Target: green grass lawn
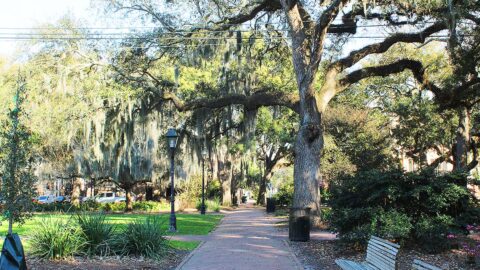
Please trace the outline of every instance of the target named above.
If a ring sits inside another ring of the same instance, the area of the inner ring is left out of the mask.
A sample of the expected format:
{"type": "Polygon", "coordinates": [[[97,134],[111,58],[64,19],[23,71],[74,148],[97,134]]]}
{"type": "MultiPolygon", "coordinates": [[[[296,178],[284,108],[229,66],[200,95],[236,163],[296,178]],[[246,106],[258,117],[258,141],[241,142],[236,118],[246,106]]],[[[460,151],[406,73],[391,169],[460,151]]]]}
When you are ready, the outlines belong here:
{"type": "Polygon", "coordinates": [[[170,240],[170,246],[177,249],[182,250],[192,250],[196,248],[200,243],[200,241],[186,241],[170,240]]]}
{"type": "MultiPolygon", "coordinates": [[[[177,234],[188,235],[206,235],[214,229],[223,217],[223,215],[210,215],[188,214],[177,214],[177,234]]],[[[33,218],[28,220],[24,225],[14,225],[14,232],[18,233],[24,241],[25,249],[28,251],[29,246],[28,239],[38,225],[45,219],[68,219],[75,218],[71,215],[67,214],[35,214],[33,218]]],[[[164,222],[160,229],[167,231],[169,226],[169,214],[107,214],[106,221],[116,225],[119,231],[132,221],[145,219],[149,216],[158,215],[164,222]]],[[[194,249],[199,243],[198,241],[186,242],[172,240],[170,243],[171,246],[179,249],[188,250],[194,249]]],[[[5,235],[7,232],[8,226],[7,222],[2,222],[0,229],[0,234],[5,235]]],[[[167,235],[172,235],[168,231],[167,235]]]]}

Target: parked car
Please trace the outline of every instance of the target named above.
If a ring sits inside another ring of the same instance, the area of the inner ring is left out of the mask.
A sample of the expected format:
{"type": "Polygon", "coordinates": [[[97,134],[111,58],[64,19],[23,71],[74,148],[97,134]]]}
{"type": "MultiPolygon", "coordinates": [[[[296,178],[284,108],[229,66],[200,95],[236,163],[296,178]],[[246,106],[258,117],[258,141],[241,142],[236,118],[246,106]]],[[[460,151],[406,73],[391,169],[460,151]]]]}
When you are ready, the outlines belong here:
{"type": "Polygon", "coordinates": [[[41,195],[43,196],[39,196],[36,202],[39,204],[47,204],[54,203],[55,201],[55,196],[51,195],[41,195]]]}
{"type": "Polygon", "coordinates": [[[81,197],[80,201],[83,203],[84,202],[91,201],[95,200],[95,197],[90,196],[86,197],[88,196],[84,197],[81,197]]]}
{"type": "Polygon", "coordinates": [[[60,203],[66,202],[66,197],[64,196],[57,196],[55,199],[56,204],[57,202],[60,203]]]}
{"type": "Polygon", "coordinates": [[[103,192],[105,193],[101,193],[96,196],[96,201],[100,203],[112,203],[123,202],[127,199],[125,197],[115,196],[117,195],[113,192],[103,192]]]}

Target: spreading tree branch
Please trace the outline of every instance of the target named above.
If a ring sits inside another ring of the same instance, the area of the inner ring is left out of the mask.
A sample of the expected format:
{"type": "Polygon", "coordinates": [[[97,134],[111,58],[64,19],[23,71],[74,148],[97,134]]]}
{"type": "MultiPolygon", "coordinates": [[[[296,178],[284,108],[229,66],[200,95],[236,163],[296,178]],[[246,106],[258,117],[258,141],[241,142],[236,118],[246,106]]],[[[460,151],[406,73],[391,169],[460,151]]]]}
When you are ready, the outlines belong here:
{"type": "Polygon", "coordinates": [[[274,106],[278,105],[287,107],[298,113],[299,111],[298,104],[299,98],[294,94],[290,94],[278,91],[257,91],[248,96],[243,94],[229,94],[216,98],[202,98],[190,101],[184,101],[172,92],[164,92],[160,99],[164,101],[171,101],[179,111],[190,111],[202,108],[210,108],[208,109],[222,108],[231,105],[243,105],[248,110],[253,110],[265,106],[274,106]]]}
{"type": "Polygon", "coordinates": [[[335,62],[330,67],[342,70],[352,66],[368,55],[386,52],[388,49],[397,43],[403,42],[404,43],[423,43],[430,36],[440,31],[447,29],[447,24],[443,22],[437,22],[421,31],[416,33],[398,33],[393,35],[378,43],[372,44],[358,50],[353,51],[346,57],[335,62]]]}

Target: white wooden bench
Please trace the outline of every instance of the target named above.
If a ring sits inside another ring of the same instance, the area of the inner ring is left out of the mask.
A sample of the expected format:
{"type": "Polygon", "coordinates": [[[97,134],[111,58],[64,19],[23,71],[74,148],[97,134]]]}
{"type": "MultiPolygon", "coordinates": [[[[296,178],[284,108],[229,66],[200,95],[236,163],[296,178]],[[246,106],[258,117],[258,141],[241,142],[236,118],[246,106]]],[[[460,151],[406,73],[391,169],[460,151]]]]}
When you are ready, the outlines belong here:
{"type": "Polygon", "coordinates": [[[416,259],[415,258],[412,265],[412,269],[415,270],[442,270],[442,269],[424,262],[420,260],[416,259]]]}
{"type": "Polygon", "coordinates": [[[356,262],[343,259],[339,259],[335,260],[336,264],[345,270],[395,270],[397,265],[396,260],[397,254],[400,247],[399,245],[374,236],[372,236],[368,243],[366,259],[364,262],[356,262]]]}

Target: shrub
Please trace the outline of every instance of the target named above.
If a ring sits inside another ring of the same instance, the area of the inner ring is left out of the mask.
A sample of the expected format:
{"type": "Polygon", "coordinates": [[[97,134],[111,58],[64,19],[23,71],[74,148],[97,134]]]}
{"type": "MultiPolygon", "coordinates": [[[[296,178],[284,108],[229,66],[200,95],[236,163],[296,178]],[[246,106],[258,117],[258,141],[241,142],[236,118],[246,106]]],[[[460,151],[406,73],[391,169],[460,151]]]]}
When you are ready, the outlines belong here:
{"type": "Polygon", "coordinates": [[[48,219],[42,220],[31,237],[31,250],[32,254],[45,259],[65,259],[81,252],[86,243],[86,241],[79,226],[70,219],[66,220],[62,220],[52,217],[48,219]]]}
{"type": "MultiPolygon", "coordinates": [[[[201,199],[197,201],[196,205],[196,209],[199,211],[201,211],[202,204],[202,200],[201,199]]],[[[205,201],[205,210],[208,210],[209,209],[208,205],[208,201],[205,201]]]]}
{"type": "Polygon", "coordinates": [[[332,187],[332,196],[331,203],[333,212],[331,220],[332,227],[338,232],[341,239],[347,241],[365,244],[372,234],[385,238],[418,243],[425,248],[435,252],[447,247],[446,235],[448,232],[460,230],[463,225],[479,219],[478,211],[475,211],[475,201],[466,188],[466,174],[454,173],[438,176],[431,169],[414,173],[407,173],[397,170],[392,170],[387,172],[373,171],[364,171],[352,176],[345,176],[332,187]]]}
{"type": "Polygon", "coordinates": [[[55,202],[57,203],[43,204],[35,204],[34,209],[37,212],[73,212],[78,210],[77,207],[71,204],[67,203],[63,203],[55,202]]]}
{"type": "Polygon", "coordinates": [[[129,224],[123,232],[117,236],[116,244],[119,251],[123,255],[127,255],[142,256],[157,259],[165,255],[169,248],[168,243],[165,237],[165,233],[162,229],[163,221],[158,217],[149,217],[144,220],[136,220],[129,224]]]}
{"type": "Polygon", "coordinates": [[[96,201],[97,200],[92,199],[88,199],[80,204],[80,210],[85,211],[96,211],[100,209],[101,204],[96,201]]]}
{"type": "Polygon", "coordinates": [[[321,213],[321,220],[326,223],[330,223],[331,218],[332,214],[332,209],[330,208],[322,208],[320,209],[321,213]]]}
{"type": "Polygon", "coordinates": [[[414,231],[416,238],[420,240],[423,244],[422,246],[429,252],[436,253],[444,250],[449,247],[449,243],[447,240],[447,235],[452,231],[452,227],[455,225],[454,220],[451,216],[444,215],[440,215],[435,217],[424,217],[420,218],[416,225],[414,231]]]}
{"type": "MultiPolygon", "coordinates": [[[[219,212],[221,207],[220,198],[218,197],[216,197],[212,200],[206,200],[205,202],[205,206],[206,210],[217,212],[219,212]]],[[[196,209],[199,211],[201,210],[202,202],[201,200],[198,200],[196,205],[196,209]]]]}
{"type": "Polygon", "coordinates": [[[80,227],[87,242],[85,246],[86,252],[91,255],[106,255],[112,253],[111,247],[114,236],[115,229],[114,225],[108,224],[105,220],[105,214],[101,213],[93,214],[81,213],[76,216],[77,221],[80,227]]]}
{"type": "Polygon", "coordinates": [[[222,192],[222,187],[220,182],[218,179],[214,179],[210,181],[207,186],[206,195],[209,198],[214,198],[218,197],[219,199],[222,195],[223,191],[222,192]]]}
{"type": "Polygon", "coordinates": [[[124,202],[117,202],[115,203],[104,203],[100,204],[99,209],[99,210],[107,212],[119,212],[124,211],[126,207],[126,203],[124,202]]]}
{"type": "Polygon", "coordinates": [[[288,207],[292,205],[293,197],[294,186],[293,181],[289,181],[279,188],[278,192],[274,195],[274,199],[275,199],[277,205],[283,206],[287,206],[288,207]]]}
{"type": "Polygon", "coordinates": [[[140,202],[134,202],[133,205],[133,210],[138,211],[159,211],[160,207],[159,202],[142,201],[140,202]]]}
{"type": "Polygon", "coordinates": [[[197,176],[193,176],[187,180],[180,183],[180,191],[178,196],[179,204],[179,209],[192,208],[196,206],[197,201],[201,198],[201,194],[202,186],[201,177],[197,176]]]}
{"type": "Polygon", "coordinates": [[[206,206],[210,211],[219,212],[221,207],[220,197],[214,197],[214,199],[212,200],[207,200],[206,202],[206,206]]]}

